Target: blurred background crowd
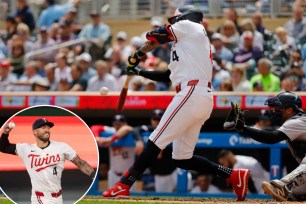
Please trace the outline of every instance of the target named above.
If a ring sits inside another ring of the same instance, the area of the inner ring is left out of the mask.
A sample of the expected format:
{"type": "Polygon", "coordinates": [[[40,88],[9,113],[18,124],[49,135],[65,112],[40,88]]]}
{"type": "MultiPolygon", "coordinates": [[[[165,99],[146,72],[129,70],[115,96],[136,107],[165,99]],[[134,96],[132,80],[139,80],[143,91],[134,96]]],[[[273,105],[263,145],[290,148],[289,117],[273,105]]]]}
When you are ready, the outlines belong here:
{"type": "MultiPolygon", "coordinates": [[[[110,91],[117,91],[121,89],[125,76],[123,71],[126,66],[127,57],[141,46],[145,39],[145,33],[150,30],[143,29],[142,33],[131,36],[129,32],[123,29],[114,33],[111,28],[104,20],[104,15],[111,11],[111,5],[106,3],[101,8],[91,9],[86,19],[83,12],[84,2],[80,0],[59,1],[53,0],[40,0],[40,7],[35,7],[35,12],[31,10],[33,1],[25,0],[16,0],[14,6],[9,6],[9,2],[3,0],[0,2],[2,10],[6,10],[7,15],[3,16],[5,22],[1,25],[0,58],[0,91],[97,91],[103,86],[108,87],[110,91]],[[87,20],[80,21],[83,17],[87,20]]],[[[210,39],[213,56],[213,74],[212,83],[214,91],[227,91],[246,92],[259,91],[274,92],[282,90],[297,91],[306,91],[306,73],[306,19],[304,15],[304,0],[285,1],[287,6],[283,10],[291,13],[287,21],[282,25],[277,26],[275,30],[269,30],[262,20],[266,17],[265,9],[272,9],[269,1],[223,1],[219,1],[221,7],[222,23],[213,29],[210,26],[210,18],[204,18],[202,24],[206,29],[210,39]],[[244,17],[238,15],[242,12],[238,7],[244,5],[244,17]]],[[[214,6],[212,1],[165,0],[156,2],[146,1],[138,1],[137,8],[142,11],[149,12],[151,7],[158,3],[162,4],[162,10],[157,17],[151,13],[150,24],[152,30],[166,23],[166,18],[174,14],[175,7],[186,4],[194,4],[203,10],[204,14],[214,6]]],[[[169,62],[171,42],[163,45],[147,55],[140,64],[141,68],[151,70],[166,70],[169,62]]],[[[134,77],[130,89],[134,91],[172,91],[171,84],[159,83],[139,77],[134,77]]],[[[273,3],[283,4],[282,0],[277,0],[273,3]]],[[[124,1],[112,1],[119,3],[126,5],[124,1]]]]}

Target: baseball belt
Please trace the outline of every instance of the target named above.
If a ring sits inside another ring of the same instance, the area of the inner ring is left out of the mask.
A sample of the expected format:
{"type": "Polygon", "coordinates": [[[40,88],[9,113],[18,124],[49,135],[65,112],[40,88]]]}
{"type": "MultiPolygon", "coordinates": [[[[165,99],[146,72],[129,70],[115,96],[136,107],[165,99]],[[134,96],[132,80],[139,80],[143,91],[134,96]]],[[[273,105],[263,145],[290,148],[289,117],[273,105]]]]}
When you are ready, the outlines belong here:
{"type": "MultiPolygon", "coordinates": [[[[60,192],[55,193],[51,193],[51,196],[56,198],[57,197],[61,196],[62,194],[62,190],[58,191],[60,192]]],[[[41,192],[35,191],[36,196],[41,197],[45,196],[43,192],[41,192]]]]}

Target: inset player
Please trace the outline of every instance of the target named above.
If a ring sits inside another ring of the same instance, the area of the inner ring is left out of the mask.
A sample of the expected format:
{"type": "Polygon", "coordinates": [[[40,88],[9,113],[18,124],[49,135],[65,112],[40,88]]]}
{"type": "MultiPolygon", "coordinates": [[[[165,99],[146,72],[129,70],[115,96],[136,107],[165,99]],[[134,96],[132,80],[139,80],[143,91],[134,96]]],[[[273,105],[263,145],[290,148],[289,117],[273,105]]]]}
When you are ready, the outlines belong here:
{"type": "Polygon", "coordinates": [[[65,160],[69,160],[75,164],[82,172],[94,179],[95,175],[95,170],[85,161],[78,156],[75,150],[71,148],[68,144],[61,142],[57,142],[49,139],[51,134],[50,130],[54,125],[54,123],[50,122],[45,118],[38,118],[32,125],[33,134],[36,140],[36,144],[22,143],[13,144],[9,142],[8,137],[12,127],[8,123],[4,126],[2,135],[0,139],[0,151],[9,154],[18,155],[23,161],[30,176],[32,187],[32,193],[31,200],[32,204],[37,203],[54,203],[59,204],[63,203],[62,195],[61,180],[62,172],[64,169],[64,164],[65,160]]]}

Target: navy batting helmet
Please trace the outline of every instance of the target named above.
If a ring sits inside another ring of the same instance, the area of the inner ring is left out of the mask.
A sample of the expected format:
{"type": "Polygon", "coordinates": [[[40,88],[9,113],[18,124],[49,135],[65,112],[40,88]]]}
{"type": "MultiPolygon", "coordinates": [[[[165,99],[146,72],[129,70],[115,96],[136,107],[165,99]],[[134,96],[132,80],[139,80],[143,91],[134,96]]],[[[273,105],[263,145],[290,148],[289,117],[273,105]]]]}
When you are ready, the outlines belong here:
{"type": "Polygon", "coordinates": [[[192,5],[186,5],[181,7],[177,9],[176,10],[174,16],[173,16],[167,19],[170,24],[173,24],[181,20],[189,20],[196,23],[201,23],[201,22],[203,18],[203,14],[200,9],[199,9],[192,5]]]}
{"type": "Polygon", "coordinates": [[[302,108],[302,101],[300,97],[292,92],[286,91],[287,92],[283,92],[273,97],[268,99],[265,101],[265,105],[269,105],[267,106],[272,107],[286,108],[291,107],[297,112],[304,112],[302,108]]]}

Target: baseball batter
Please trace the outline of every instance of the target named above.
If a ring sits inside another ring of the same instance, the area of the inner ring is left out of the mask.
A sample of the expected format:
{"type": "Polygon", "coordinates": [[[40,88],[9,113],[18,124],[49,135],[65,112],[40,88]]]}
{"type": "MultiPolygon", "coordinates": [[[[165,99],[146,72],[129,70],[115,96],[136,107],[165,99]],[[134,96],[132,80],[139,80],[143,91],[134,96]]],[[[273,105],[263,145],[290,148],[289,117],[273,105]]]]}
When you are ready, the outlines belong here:
{"type": "Polygon", "coordinates": [[[95,175],[95,171],[86,161],[82,160],[70,146],[62,142],[57,142],[50,139],[50,130],[54,125],[54,123],[50,122],[45,118],[39,118],[32,124],[33,134],[36,140],[36,144],[21,143],[11,144],[8,139],[9,134],[12,129],[8,124],[4,126],[4,130],[0,139],[0,151],[9,154],[18,155],[24,163],[31,180],[32,190],[31,202],[40,204],[44,203],[51,204],[58,204],[63,203],[62,195],[61,180],[62,172],[64,169],[64,163],[66,159],[72,162],[84,173],[94,179],[95,175]]]}
{"type": "MultiPolygon", "coordinates": [[[[247,126],[243,123],[231,127],[224,125],[229,129],[235,129],[243,135],[250,137],[257,141],[264,143],[271,144],[286,140],[289,148],[292,154],[300,165],[294,170],[280,180],[273,180],[269,182],[263,182],[262,186],[265,193],[270,195],[278,201],[285,201],[289,200],[306,201],[306,182],[305,184],[306,176],[306,131],[305,127],[306,121],[306,116],[302,108],[302,101],[299,96],[291,92],[283,92],[275,96],[266,100],[265,104],[269,106],[270,110],[271,120],[274,125],[280,126],[277,130],[271,131],[257,129],[247,126]]],[[[233,124],[232,122],[227,124],[233,124]]]]}
{"type": "Polygon", "coordinates": [[[140,49],[130,56],[128,60],[129,65],[126,71],[127,75],[139,75],[156,81],[169,82],[171,81],[177,92],[172,101],[167,108],[157,127],[150,136],[145,149],[135,162],[117,183],[111,188],[103,193],[103,197],[129,196],[129,190],[137,178],[141,176],[146,168],[148,168],[157,158],[160,152],[169,144],[173,141],[173,150],[172,157],[178,168],[189,170],[193,170],[203,173],[215,173],[222,177],[227,179],[233,186],[238,200],[244,200],[247,192],[248,180],[250,174],[249,170],[243,169],[234,170],[217,164],[210,161],[203,157],[194,155],[193,154],[200,130],[205,121],[209,118],[213,108],[213,97],[211,91],[212,65],[212,56],[210,48],[210,43],[205,29],[201,23],[203,16],[202,12],[193,6],[189,5],[177,9],[174,16],[168,19],[170,25],[165,25],[147,33],[147,41],[142,45],[140,49]],[[174,41],[171,51],[169,70],[165,71],[149,71],[143,70],[137,67],[145,53],[149,52],[161,45],[162,44],[174,41]]]}

